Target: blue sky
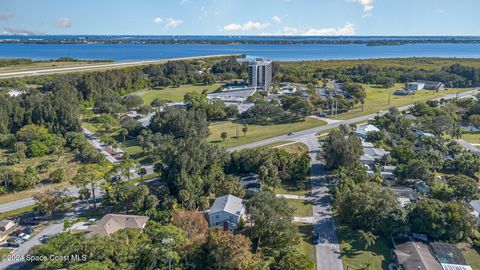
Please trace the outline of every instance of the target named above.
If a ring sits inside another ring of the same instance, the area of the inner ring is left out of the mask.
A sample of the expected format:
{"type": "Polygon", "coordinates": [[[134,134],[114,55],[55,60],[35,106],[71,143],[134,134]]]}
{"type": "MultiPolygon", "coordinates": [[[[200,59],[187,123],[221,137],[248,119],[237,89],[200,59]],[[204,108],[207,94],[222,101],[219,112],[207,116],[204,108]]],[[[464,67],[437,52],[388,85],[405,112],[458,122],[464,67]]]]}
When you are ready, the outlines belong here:
{"type": "Polygon", "coordinates": [[[474,0],[134,0],[0,0],[0,34],[26,33],[47,34],[125,34],[148,35],[326,35],[480,35],[480,0],[474,0]]]}

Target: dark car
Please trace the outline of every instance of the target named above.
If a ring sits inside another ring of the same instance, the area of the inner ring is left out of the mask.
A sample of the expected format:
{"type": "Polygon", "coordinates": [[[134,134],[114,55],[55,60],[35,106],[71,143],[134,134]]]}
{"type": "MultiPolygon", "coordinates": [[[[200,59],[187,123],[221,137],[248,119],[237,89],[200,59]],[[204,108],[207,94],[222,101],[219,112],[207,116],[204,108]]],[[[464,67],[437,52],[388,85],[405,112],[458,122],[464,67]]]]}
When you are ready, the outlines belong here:
{"type": "Polygon", "coordinates": [[[289,132],[288,135],[289,136],[293,135],[294,133],[293,132],[289,132]]]}
{"type": "Polygon", "coordinates": [[[50,239],[50,235],[44,235],[39,238],[40,243],[44,244],[50,239]]]}
{"type": "Polygon", "coordinates": [[[249,189],[253,189],[251,188],[259,189],[261,187],[260,183],[250,183],[244,186],[246,187],[244,188],[249,189]]]}

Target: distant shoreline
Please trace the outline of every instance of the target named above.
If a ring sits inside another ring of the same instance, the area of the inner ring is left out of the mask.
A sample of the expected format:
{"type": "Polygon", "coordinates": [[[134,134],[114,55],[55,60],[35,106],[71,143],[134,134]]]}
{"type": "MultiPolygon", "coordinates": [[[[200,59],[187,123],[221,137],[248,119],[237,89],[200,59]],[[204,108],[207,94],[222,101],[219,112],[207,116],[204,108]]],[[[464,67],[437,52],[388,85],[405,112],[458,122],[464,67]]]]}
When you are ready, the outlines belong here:
{"type": "Polygon", "coordinates": [[[227,45],[250,44],[277,44],[281,45],[294,44],[364,44],[368,46],[395,46],[411,44],[437,44],[441,43],[450,44],[480,44],[480,37],[474,36],[454,37],[456,36],[436,37],[427,36],[423,37],[361,37],[352,36],[344,37],[319,37],[297,36],[16,36],[0,35],[0,43],[42,44],[194,44],[227,45]]]}

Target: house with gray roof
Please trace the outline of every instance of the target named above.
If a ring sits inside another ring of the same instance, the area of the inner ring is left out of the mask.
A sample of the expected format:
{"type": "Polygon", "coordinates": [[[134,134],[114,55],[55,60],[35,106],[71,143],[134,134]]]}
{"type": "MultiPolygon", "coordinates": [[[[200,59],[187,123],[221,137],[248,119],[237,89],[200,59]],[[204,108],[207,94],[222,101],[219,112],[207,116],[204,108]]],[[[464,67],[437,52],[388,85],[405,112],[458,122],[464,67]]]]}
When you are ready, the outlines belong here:
{"type": "Polygon", "coordinates": [[[366,125],[361,125],[357,126],[354,132],[356,135],[360,137],[365,139],[366,138],[368,133],[371,132],[376,132],[380,131],[376,126],[369,124],[364,124],[366,125]]]}
{"type": "Polygon", "coordinates": [[[208,221],[210,227],[220,226],[224,228],[225,230],[234,231],[240,221],[244,217],[245,213],[245,207],[242,199],[232,195],[227,195],[216,198],[211,208],[208,212],[208,221]]]}

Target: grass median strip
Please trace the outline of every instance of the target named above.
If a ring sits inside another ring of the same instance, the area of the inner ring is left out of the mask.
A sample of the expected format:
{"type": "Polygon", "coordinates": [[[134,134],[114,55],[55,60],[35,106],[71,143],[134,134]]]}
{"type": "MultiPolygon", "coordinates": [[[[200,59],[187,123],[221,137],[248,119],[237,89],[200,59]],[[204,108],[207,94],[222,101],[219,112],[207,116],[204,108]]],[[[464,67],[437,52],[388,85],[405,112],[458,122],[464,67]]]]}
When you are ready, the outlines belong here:
{"type": "Polygon", "coordinates": [[[227,148],[238,146],[259,141],[278,136],[285,135],[290,132],[295,132],[324,125],[325,125],[325,122],[320,120],[306,117],[305,121],[297,122],[290,124],[254,125],[247,125],[248,130],[245,136],[242,132],[243,125],[228,121],[224,122],[219,122],[213,123],[210,127],[210,135],[208,139],[209,143],[214,143],[227,148]],[[221,137],[221,132],[227,132],[227,137],[224,142],[221,137]],[[239,139],[235,138],[238,129],[239,139]]]}

